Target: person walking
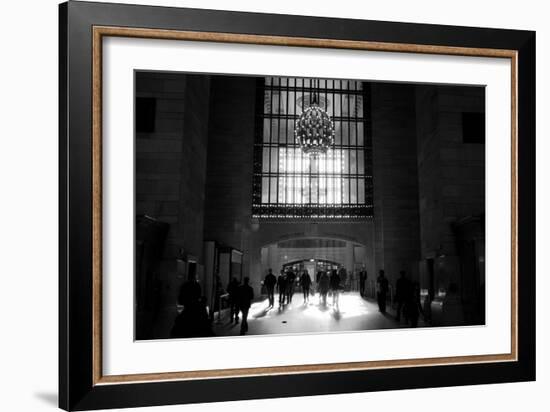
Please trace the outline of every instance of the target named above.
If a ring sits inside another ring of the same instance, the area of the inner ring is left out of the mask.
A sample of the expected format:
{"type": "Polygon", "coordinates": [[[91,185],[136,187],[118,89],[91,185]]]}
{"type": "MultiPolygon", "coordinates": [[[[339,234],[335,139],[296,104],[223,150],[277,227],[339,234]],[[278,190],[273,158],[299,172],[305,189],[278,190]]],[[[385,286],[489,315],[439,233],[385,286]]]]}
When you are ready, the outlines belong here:
{"type": "Polygon", "coordinates": [[[269,304],[270,308],[274,306],[274,292],[275,286],[277,283],[277,279],[273,273],[271,268],[268,268],[268,273],[265,277],[264,282],[268,296],[269,304]]]}
{"type": "Polygon", "coordinates": [[[235,322],[236,325],[239,321],[239,314],[237,298],[237,293],[240,285],[238,280],[234,276],[228,284],[227,291],[229,296],[230,314],[230,323],[235,322]]]}
{"type": "Polygon", "coordinates": [[[385,276],[384,270],[380,270],[379,275],[377,279],[377,299],[380,313],[386,313],[386,302],[387,294],[389,287],[387,278],[385,276]]]}
{"type": "Polygon", "coordinates": [[[309,301],[310,287],[312,282],[311,278],[307,270],[307,269],[302,272],[302,273],[300,277],[300,284],[302,288],[304,303],[310,302],[309,301]]]}
{"type": "Polygon", "coordinates": [[[292,269],[293,268],[290,268],[286,275],[287,277],[286,291],[287,293],[287,302],[290,303],[292,302],[292,298],[294,293],[296,279],[296,275],[292,269]]]}
{"type": "Polygon", "coordinates": [[[335,308],[339,307],[339,293],[341,286],[341,278],[337,270],[333,269],[331,273],[330,280],[329,279],[331,294],[332,292],[332,303],[335,308]]]}
{"type": "Polygon", "coordinates": [[[281,270],[277,280],[277,286],[279,297],[279,306],[281,307],[285,305],[286,289],[287,282],[286,275],[284,271],[285,270],[281,270]]]}
{"type": "Polygon", "coordinates": [[[365,268],[363,267],[361,271],[359,273],[359,287],[360,295],[363,297],[365,297],[366,292],[365,288],[366,286],[367,276],[367,272],[365,268]]]}
{"type": "Polygon", "coordinates": [[[318,284],[320,281],[321,276],[323,272],[321,269],[317,271],[315,278],[315,282],[318,284]]]}
{"type": "Polygon", "coordinates": [[[328,275],[325,271],[321,271],[319,277],[318,287],[319,293],[319,303],[323,305],[324,306],[326,306],[327,302],[327,296],[330,284],[330,280],[328,275]]]}
{"type": "Polygon", "coordinates": [[[411,286],[411,282],[406,278],[406,273],[403,269],[400,273],[400,278],[396,282],[396,292],[395,297],[397,304],[397,310],[396,319],[399,323],[401,319],[401,314],[403,313],[406,322],[408,323],[408,314],[406,308],[407,304],[410,299],[410,294],[412,294],[411,286]]]}
{"type": "Polygon", "coordinates": [[[345,268],[345,267],[342,266],[338,271],[338,275],[340,279],[340,286],[342,290],[343,291],[347,290],[348,274],[345,268]]]}
{"type": "Polygon", "coordinates": [[[245,277],[242,285],[238,289],[238,293],[237,297],[239,309],[241,313],[242,317],[240,332],[241,335],[244,335],[248,330],[248,324],[247,319],[251,303],[254,297],[254,292],[252,288],[249,284],[249,278],[245,277]]]}

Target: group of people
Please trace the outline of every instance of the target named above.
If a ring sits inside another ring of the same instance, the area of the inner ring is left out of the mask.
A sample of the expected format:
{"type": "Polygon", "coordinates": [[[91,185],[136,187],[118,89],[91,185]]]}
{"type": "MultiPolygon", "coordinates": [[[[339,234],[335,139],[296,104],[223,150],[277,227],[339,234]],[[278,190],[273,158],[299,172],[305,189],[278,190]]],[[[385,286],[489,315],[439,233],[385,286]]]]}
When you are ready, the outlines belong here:
{"type": "Polygon", "coordinates": [[[244,277],[242,285],[234,276],[228,284],[227,291],[229,296],[230,314],[230,321],[239,324],[239,312],[242,316],[240,334],[243,335],[248,331],[248,315],[254,296],[253,288],[249,284],[249,277],[244,277]]]}
{"type": "MultiPolygon", "coordinates": [[[[208,312],[205,299],[201,292],[201,287],[195,276],[191,276],[182,286],[178,298],[178,303],[183,307],[183,311],[178,315],[171,333],[172,337],[197,337],[212,336],[211,321],[208,312]]],[[[264,279],[263,283],[267,292],[270,308],[275,306],[275,290],[277,290],[280,308],[291,303],[297,286],[301,287],[304,305],[309,302],[310,297],[314,295],[313,282],[309,273],[306,269],[295,272],[291,267],[286,270],[281,270],[279,275],[275,276],[270,268],[264,279]]],[[[399,323],[402,318],[413,327],[417,327],[419,316],[424,313],[420,300],[420,289],[418,283],[407,279],[405,271],[401,271],[395,286],[396,319],[399,323]]],[[[248,330],[248,315],[254,296],[253,288],[249,284],[249,278],[245,277],[241,284],[236,278],[232,278],[227,287],[230,310],[230,322],[237,324],[241,321],[240,334],[244,335],[248,330]]],[[[316,273],[315,280],[320,304],[326,306],[329,292],[332,296],[332,306],[337,309],[339,305],[339,297],[347,278],[346,268],[341,267],[340,269],[320,270],[316,273]]],[[[384,270],[380,270],[376,282],[376,296],[380,313],[386,313],[387,298],[389,291],[389,282],[385,275],[384,270]]],[[[362,297],[366,295],[367,272],[363,268],[359,273],[359,290],[362,297]]],[[[218,278],[216,288],[221,290],[221,283],[218,278]]]]}
{"type": "MultiPolygon", "coordinates": [[[[219,276],[216,276],[215,289],[216,297],[213,310],[211,310],[209,315],[206,303],[206,299],[202,294],[202,290],[200,284],[194,275],[191,275],[187,281],[182,284],[177,300],[178,304],[184,308],[177,316],[171,332],[171,337],[204,337],[213,336],[212,325],[212,319],[213,311],[220,310],[219,303],[219,297],[223,292],[219,276]]],[[[246,276],[241,284],[236,278],[232,278],[228,285],[227,290],[229,297],[231,322],[239,323],[239,313],[242,318],[240,333],[243,336],[248,330],[248,313],[254,298],[254,293],[253,289],[249,284],[249,278],[246,276]]]]}
{"type": "Polygon", "coordinates": [[[329,271],[321,270],[317,272],[316,279],[318,289],[320,296],[320,303],[325,306],[327,305],[327,296],[330,292],[332,295],[332,303],[334,307],[339,307],[339,301],[340,291],[343,289],[342,284],[347,280],[347,273],[344,268],[340,268],[340,270],[333,269],[329,271]]]}
{"type": "Polygon", "coordinates": [[[273,274],[272,269],[269,269],[263,283],[266,289],[270,307],[273,307],[275,302],[275,288],[279,296],[279,305],[282,306],[292,302],[293,296],[295,292],[296,285],[300,286],[303,294],[304,302],[309,302],[310,290],[312,282],[311,278],[307,270],[296,273],[291,269],[287,270],[281,270],[279,276],[277,277],[273,274]]]}
{"type": "MultiPolygon", "coordinates": [[[[423,312],[420,296],[420,288],[418,282],[413,282],[406,277],[406,272],[402,270],[400,276],[396,282],[395,293],[395,300],[397,304],[396,312],[396,320],[400,323],[402,315],[406,323],[415,328],[418,324],[419,317],[423,312]]],[[[386,307],[387,297],[389,290],[389,284],[388,280],[385,276],[384,270],[380,270],[376,281],[377,289],[377,301],[380,313],[386,313],[386,307]]]]}
{"type": "MultiPolygon", "coordinates": [[[[304,305],[308,303],[311,296],[315,293],[312,287],[313,282],[307,269],[299,270],[296,274],[292,268],[288,268],[287,270],[281,269],[280,274],[276,277],[273,272],[270,268],[263,281],[268,297],[270,307],[273,307],[275,303],[275,291],[276,289],[279,297],[279,306],[281,307],[292,302],[296,286],[301,287],[304,305]]],[[[332,303],[336,308],[339,303],[339,295],[347,278],[347,274],[346,269],[342,267],[338,270],[334,269],[329,271],[319,270],[316,275],[315,281],[320,298],[320,303],[326,306],[329,292],[332,294],[332,303]]]]}
{"type": "Polygon", "coordinates": [[[400,277],[396,283],[396,293],[397,311],[396,320],[401,321],[401,315],[403,315],[405,322],[409,323],[412,327],[416,327],[418,325],[419,315],[424,315],[420,295],[420,287],[418,282],[413,282],[406,277],[406,272],[401,270],[400,277]]]}

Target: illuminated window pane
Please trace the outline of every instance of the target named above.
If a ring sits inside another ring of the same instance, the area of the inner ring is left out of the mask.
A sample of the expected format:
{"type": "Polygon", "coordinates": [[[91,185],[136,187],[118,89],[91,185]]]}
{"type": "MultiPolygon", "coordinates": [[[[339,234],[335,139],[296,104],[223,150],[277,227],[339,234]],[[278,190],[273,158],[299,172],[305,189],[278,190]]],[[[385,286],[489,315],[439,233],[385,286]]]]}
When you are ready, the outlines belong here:
{"type": "Polygon", "coordinates": [[[262,193],[261,202],[265,204],[268,203],[269,203],[269,179],[265,177],[263,178],[262,179],[262,193]]]}
{"type": "Polygon", "coordinates": [[[360,184],[358,186],[359,191],[358,196],[358,203],[365,203],[365,186],[360,184]]]}
{"type": "Polygon", "coordinates": [[[263,148],[262,153],[262,172],[268,172],[269,170],[269,157],[270,153],[269,148],[263,148]]]}
{"type": "Polygon", "coordinates": [[[354,204],[357,203],[357,179],[350,179],[350,190],[351,188],[350,197],[350,203],[354,204]]]}

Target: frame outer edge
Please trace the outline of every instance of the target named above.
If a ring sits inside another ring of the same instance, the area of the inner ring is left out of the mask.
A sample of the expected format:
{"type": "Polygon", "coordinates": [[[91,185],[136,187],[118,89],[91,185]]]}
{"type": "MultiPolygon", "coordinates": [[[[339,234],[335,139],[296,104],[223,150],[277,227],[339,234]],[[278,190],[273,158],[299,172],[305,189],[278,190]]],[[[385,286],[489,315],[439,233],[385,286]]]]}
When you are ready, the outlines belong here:
{"type": "Polygon", "coordinates": [[[93,281],[92,270],[92,172],[91,168],[92,141],[91,114],[92,78],[91,74],[92,51],[90,17],[88,7],[92,6],[106,11],[111,5],[69,1],[63,4],[67,13],[66,36],[66,110],[67,116],[66,161],[67,178],[65,182],[67,199],[65,216],[67,241],[66,282],[67,293],[64,303],[67,309],[66,317],[67,349],[67,387],[66,410],[82,410],[89,401],[95,395],[93,387],[93,345],[92,332],[93,326],[92,301],[93,281]]]}
{"type": "Polygon", "coordinates": [[[68,316],[67,261],[68,256],[67,249],[68,240],[67,235],[67,185],[68,169],[67,165],[68,145],[68,115],[67,111],[68,105],[67,93],[68,87],[68,78],[67,74],[68,58],[67,50],[68,46],[68,23],[67,2],[58,5],[58,16],[59,20],[58,31],[58,83],[58,111],[58,124],[59,132],[58,153],[59,157],[58,162],[58,199],[59,205],[58,216],[59,220],[58,237],[58,260],[59,264],[58,273],[59,294],[58,323],[59,321],[58,334],[59,345],[58,350],[58,406],[65,410],[69,410],[69,393],[68,352],[68,338],[69,334],[67,316],[68,316]]]}
{"type": "MultiPolygon", "coordinates": [[[[141,21],[154,25],[157,18],[143,16],[151,7],[78,2],[60,4],[59,13],[60,69],[59,73],[60,119],[60,211],[60,291],[60,360],[60,407],[67,410],[162,405],[181,403],[314,395],[324,390],[326,378],[320,378],[316,375],[285,375],[238,379],[230,383],[231,389],[207,398],[204,380],[181,382],[171,382],[124,385],[102,385],[94,387],[91,343],[92,317],[88,306],[92,300],[91,291],[79,290],[78,286],[87,286],[89,267],[76,271],[75,261],[83,263],[82,259],[91,256],[92,251],[77,249],[82,245],[87,246],[87,240],[72,232],[73,249],[69,250],[69,209],[62,210],[71,206],[78,218],[72,217],[73,222],[87,223],[89,203],[82,205],[84,212],[79,214],[77,201],[87,200],[89,196],[81,191],[73,180],[90,176],[89,171],[82,169],[91,165],[88,160],[74,172],[69,182],[69,160],[74,163],[76,158],[81,159],[90,139],[91,123],[88,112],[68,111],[69,100],[87,110],[91,103],[80,103],[74,100],[81,94],[86,98],[91,92],[91,76],[88,72],[87,63],[91,55],[91,28],[94,24],[107,25],[111,22],[126,21],[128,27],[136,27],[132,22],[141,21]],[[260,382],[281,382],[281,378],[294,383],[295,387],[274,391],[261,388],[260,382]],[[233,385],[242,386],[239,381],[248,382],[259,391],[253,395],[234,392],[233,385]],[[81,66],[84,74],[74,73],[73,85],[69,85],[69,72],[81,66]],[[69,134],[69,116],[80,122],[80,128],[73,123],[69,134]],[[73,202],[62,204],[62,195],[71,196],[73,202]],[[63,270],[62,264],[72,264],[72,276],[69,284],[69,265],[63,270]],[[72,180],[73,193],[69,193],[69,184],[72,180]],[[85,134],[74,135],[74,129],[85,134]],[[74,137],[69,149],[69,136],[74,137]],[[63,77],[63,59],[66,66],[63,77]],[[79,305],[74,301],[83,298],[79,305]],[[69,303],[72,315],[69,319],[69,303]],[[68,340],[63,341],[63,332],[68,340]],[[69,320],[73,326],[69,331],[69,320]],[[64,275],[67,282],[61,282],[64,275]],[[69,252],[73,254],[69,262],[69,252]]],[[[450,36],[444,31],[458,29],[452,26],[430,25],[436,33],[443,30],[443,39],[428,36],[429,44],[451,44],[471,42],[489,47],[513,49],[518,52],[518,102],[518,127],[524,140],[518,140],[518,156],[522,154],[524,162],[517,165],[522,184],[518,191],[522,193],[522,202],[518,197],[518,222],[522,223],[518,237],[524,247],[518,255],[518,268],[530,275],[519,279],[518,301],[523,310],[517,314],[522,321],[518,326],[519,360],[511,364],[488,364],[486,368],[460,365],[452,369],[460,374],[449,380],[450,369],[435,366],[428,375],[421,367],[415,375],[426,377],[427,383],[418,381],[402,384],[410,374],[408,369],[395,369],[390,381],[385,370],[374,370],[369,376],[383,378],[378,382],[364,383],[364,375],[358,372],[348,372],[350,387],[340,387],[326,393],[342,393],[459,385],[533,380],[535,376],[535,312],[534,247],[535,220],[534,213],[535,85],[535,32],[504,30],[496,30],[487,36],[487,29],[461,27],[450,36]],[[464,371],[479,370],[479,375],[470,380],[466,379],[464,371]],[[476,33],[485,33],[479,40],[472,39],[476,33]],[[356,382],[358,376],[362,376],[361,383],[356,382]]],[[[236,12],[232,14],[240,19],[234,26],[236,31],[250,23],[253,13],[236,12]]],[[[223,11],[190,10],[191,15],[198,16],[200,21],[211,15],[219,18],[223,11]]],[[[392,27],[403,29],[404,23],[372,22],[383,25],[382,33],[392,27]]],[[[208,384],[208,388],[227,388],[226,378],[219,383],[208,384]]],[[[228,25],[215,19],[208,26],[228,25]]],[[[412,34],[403,43],[411,42],[419,36],[412,34]]],[[[196,25],[185,21],[176,25],[184,27],[196,25]]],[[[91,182],[82,182],[88,191],[91,187],[91,182]]],[[[90,227],[83,232],[91,239],[90,227]]],[[[180,8],[174,13],[181,15],[186,11],[180,8]]],[[[295,18],[282,15],[273,19],[295,18]]],[[[268,32],[273,29],[268,28],[259,32],[268,32]]],[[[425,31],[431,27],[421,25],[425,31]]]]}
{"type": "Polygon", "coordinates": [[[518,140],[518,158],[523,156],[523,161],[518,163],[518,250],[522,253],[518,253],[518,269],[523,275],[519,280],[520,286],[518,293],[518,304],[523,313],[519,312],[522,322],[518,323],[519,353],[519,361],[524,380],[536,380],[536,246],[536,77],[536,33],[532,31],[518,52],[518,73],[519,83],[522,87],[518,91],[518,136],[523,137],[518,140]]]}

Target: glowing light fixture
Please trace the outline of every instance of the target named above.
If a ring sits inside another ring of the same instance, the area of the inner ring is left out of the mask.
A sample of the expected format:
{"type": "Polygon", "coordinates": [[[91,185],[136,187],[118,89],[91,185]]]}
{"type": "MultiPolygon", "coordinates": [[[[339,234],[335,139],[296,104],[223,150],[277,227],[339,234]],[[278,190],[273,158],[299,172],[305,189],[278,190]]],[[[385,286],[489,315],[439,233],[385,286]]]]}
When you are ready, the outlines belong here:
{"type": "Polygon", "coordinates": [[[318,80],[312,79],[312,91],[310,100],[311,104],[302,113],[296,122],[295,133],[296,142],[300,145],[302,151],[312,157],[316,157],[320,154],[324,154],[333,146],[335,133],[334,125],[330,117],[324,109],[318,105],[318,80]]]}

